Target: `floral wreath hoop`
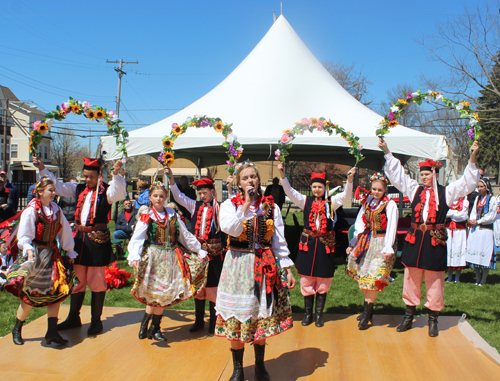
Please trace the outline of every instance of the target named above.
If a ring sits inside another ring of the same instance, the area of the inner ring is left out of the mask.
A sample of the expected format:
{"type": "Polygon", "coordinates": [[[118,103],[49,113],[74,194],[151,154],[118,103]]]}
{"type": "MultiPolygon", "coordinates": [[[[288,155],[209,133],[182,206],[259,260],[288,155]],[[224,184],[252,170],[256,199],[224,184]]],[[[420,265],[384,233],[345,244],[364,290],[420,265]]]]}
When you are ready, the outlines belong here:
{"type": "Polygon", "coordinates": [[[318,118],[313,117],[309,119],[303,118],[300,122],[296,122],[294,128],[284,130],[281,138],[278,143],[278,148],[275,152],[275,160],[285,162],[286,158],[289,154],[288,150],[292,147],[292,142],[297,134],[303,135],[305,131],[314,132],[315,130],[327,132],[330,136],[334,133],[341,136],[350,145],[348,152],[355,157],[356,161],[354,166],[356,167],[359,162],[364,159],[364,157],[361,152],[363,146],[359,144],[359,138],[352,133],[347,131],[343,128],[322,117],[318,118]]]}
{"type": "Polygon", "coordinates": [[[65,119],[70,113],[77,115],[83,115],[88,119],[97,121],[107,125],[108,130],[107,133],[116,137],[117,151],[122,153],[122,159],[128,157],[126,146],[126,139],[129,135],[125,128],[120,126],[121,121],[115,113],[99,106],[91,106],[87,101],[80,102],[71,97],[68,101],[57,106],[56,110],[50,112],[45,115],[43,120],[39,121],[35,121],[32,125],[33,129],[30,134],[29,143],[29,149],[31,154],[35,156],[38,146],[43,139],[43,135],[47,133],[54,123],[54,120],[61,121],[65,119]]]}
{"type": "Polygon", "coordinates": [[[173,148],[174,142],[178,137],[186,132],[189,127],[204,128],[208,127],[213,129],[224,136],[226,140],[221,144],[226,150],[228,157],[226,171],[232,175],[234,173],[237,162],[241,156],[243,151],[242,145],[237,140],[237,136],[233,134],[232,124],[224,124],[220,118],[212,118],[205,116],[200,116],[188,117],[185,123],[180,125],[176,123],[172,124],[172,130],[170,135],[165,135],[162,139],[163,147],[163,151],[158,157],[158,161],[164,166],[168,166],[172,164],[175,158],[173,148]]]}
{"type": "Polygon", "coordinates": [[[442,101],[447,107],[459,113],[461,118],[468,118],[469,122],[468,135],[471,140],[469,141],[469,145],[472,145],[472,140],[478,140],[481,135],[481,123],[478,114],[470,108],[470,103],[463,100],[461,101],[457,101],[451,100],[445,97],[439,92],[435,92],[430,90],[427,92],[421,92],[419,89],[417,92],[409,93],[404,93],[407,99],[399,99],[390,109],[390,113],[386,115],[379,125],[376,131],[376,135],[380,138],[389,133],[389,129],[399,125],[398,119],[405,113],[405,108],[411,103],[415,103],[420,106],[424,100],[428,101],[429,103],[442,101]]]}

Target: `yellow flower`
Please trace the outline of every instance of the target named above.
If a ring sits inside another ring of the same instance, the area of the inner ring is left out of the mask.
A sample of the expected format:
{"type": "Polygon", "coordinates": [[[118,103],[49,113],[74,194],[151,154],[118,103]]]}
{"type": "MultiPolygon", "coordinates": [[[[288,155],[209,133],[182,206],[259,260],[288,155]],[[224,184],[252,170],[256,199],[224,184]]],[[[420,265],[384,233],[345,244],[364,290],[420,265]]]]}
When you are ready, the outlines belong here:
{"type": "Polygon", "coordinates": [[[398,103],[405,105],[409,104],[408,103],[407,100],[403,99],[398,99],[398,103]]]}
{"type": "Polygon", "coordinates": [[[170,139],[165,139],[167,140],[163,141],[163,146],[168,149],[171,149],[172,148],[174,144],[172,140],[170,139]]]}
{"type": "Polygon", "coordinates": [[[286,134],[292,134],[293,132],[293,130],[291,129],[287,129],[283,130],[283,133],[286,134]]]}
{"type": "Polygon", "coordinates": [[[242,156],[242,152],[240,151],[238,151],[238,154],[235,159],[237,160],[242,156]]]}
{"type": "Polygon", "coordinates": [[[197,123],[196,122],[192,122],[190,125],[190,127],[197,127],[197,123]]]}
{"type": "Polygon", "coordinates": [[[463,102],[462,102],[465,108],[466,107],[470,107],[470,103],[465,101],[463,102]]]}
{"type": "Polygon", "coordinates": [[[70,106],[70,110],[75,114],[77,114],[81,109],[81,107],[77,104],[76,103],[70,106]]]}
{"type": "Polygon", "coordinates": [[[163,159],[164,157],[165,161],[172,160],[172,161],[174,160],[174,156],[172,152],[166,152],[163,156],[163,159]]]}
{"type": "Polygon", "coordinates": [[[214,126],[215,131],[218,132],[222,132],[224,129],[224,123],[223,125],[222,121],[217,121],[214,126]]]}
{"type": "Polygon", "coordinates": [[[91,120],[94,120],[96,116],[94,110],[90,109],[89,109],[86,113],[87,118],[91,120]]]}
{"type": "Polygon", "coordinates": [[[332,122],[328,121],[324,121],[324,126],[326,127],[330,127],[334,126],[332,122]]]}
{"type": "Polygon", "coordinates": [[[354,145],[352,141],[349,141],[348,143],[352,148],[353,146],[354,145]]]}
{"type": "Polygon", "coordinates": [[[169,166],[173,164],[174,163],[174,159],[172,158],[167,159],[165,160],[165,164],[167,164],[169,166]]]}
{"type": "Polygon", "coordinates": [[[105,122],[107,122],[107,127],[110,128],[112,127],[112,124],[110,120],[109,119],[105,122]]]}
{"type": "Polygon", "coordinates": [[[264,241],[269,242],[271,239],[274,233],[274,222],[272,219],[268,219],[267,221],[266,219],[266,227],[267,227],[265,236],[264,237],[264,241]]]}
{"type": "Polygon", "coordinates": [[[389,128],[395,127],[396,126],[400,124],[396,121],[389,121],[388,124],[387,124],[389,128]]]}
{"type": "Polygon", "coordinates": [[[386,120],[385,119],[383,120],[378,124],[381,125],[382,125],[386,123],[386,120]]]}
{"type": "Polygon", "coordinates": [[[105,115],[105,113],[101,110],[96,110],[95,114],[95,118],[98,119],[103,119],[105,115]]]}
{"type": "Polygon", "coordinates": [[[45,123],[40,123],[38,127],[38,131],[43,134],[44,133],[48,131],[48,129],[49,129],[47,124],[45,123]]]}
{"type": "Polygon", "coordinates": [[[479,122],[480,120],[480,119],[477,113],[474,113],[472,114],[474,118],[475,117],[479,122]]]}
{"type": "Polygon", "coordinates": [[[182,134],[182,127],[178,125],[172,130],[172,133],[176,136],[180,136],[178,135],[182,134]]]}
{"type": "Polygon", "coordinates": [[[314,117],[310,118],[310,124],[314,126],[315,126],[319,123],[319,119],[314,117]]]}

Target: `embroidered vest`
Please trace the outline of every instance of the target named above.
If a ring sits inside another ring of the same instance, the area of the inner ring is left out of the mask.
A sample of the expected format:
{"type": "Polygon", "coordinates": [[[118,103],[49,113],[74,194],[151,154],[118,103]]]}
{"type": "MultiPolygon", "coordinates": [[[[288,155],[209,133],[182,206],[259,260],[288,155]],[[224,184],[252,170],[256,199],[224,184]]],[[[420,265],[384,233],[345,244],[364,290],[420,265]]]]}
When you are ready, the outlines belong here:
{"type": "Polygon", "coordinates": [[[366,228],[372,230],[372,237],[380,236],[384,236],[386,232],[387,226],[387,215],[386,208],[388,201],[384,201],[379,204],[376,209],[371,209],[368,202],[365,203],[365,213],[363,219],[366,225],[366,228]]]}
{"type": "MultiPolygon", "coordinates": [[[[108,215],[111,209],[111,205],[108,203],[106,194],[108,186],[109,185],[103,182],[102,187],[97,197],[97,205],[96,216],[93,222],[93,225],[100,224],[108,224],[108,215]]],[[[93,204],[89,212],[87,221],[80,221],[83,207],[85,200],[86,199],[82,200],[82,205],[78,205],[80,210],[78,216],[75,215],[75,223],[85,226],[90,226],[90,218],[93,211],[93,204]]],[[[76,190],[76,199],[79,200],[79,196],[86,189],[86,184],[78,184],[76,190]]],[[[90,198],[90,193],[86,196],[90,198]]]]}
{"type": "MultiPolygon", "coordinates": [[[[157,221],[152,218],[148,214],[143,216],[149,217],[148,220],[149,226],[147,236],[147,240],[150,245],[161,246],[168,248],[176,248],[178,245],[179,230],[178,225],[177,214],[175,214],[170,218],[165,226],[161,226],[157,221]]],[[[140,220],[143,220],[142,215],[140,220]]]]}
{"type": "Polygon", "coordinates": [[[45,246],[50,246],[56,243],[56,238],[58,233],[61,229],[60,215],[61,211],[60,208],[56,213],[54,222],[50,222],[37,210],[36,232],[35,234],[34,243],[45,246]]]}

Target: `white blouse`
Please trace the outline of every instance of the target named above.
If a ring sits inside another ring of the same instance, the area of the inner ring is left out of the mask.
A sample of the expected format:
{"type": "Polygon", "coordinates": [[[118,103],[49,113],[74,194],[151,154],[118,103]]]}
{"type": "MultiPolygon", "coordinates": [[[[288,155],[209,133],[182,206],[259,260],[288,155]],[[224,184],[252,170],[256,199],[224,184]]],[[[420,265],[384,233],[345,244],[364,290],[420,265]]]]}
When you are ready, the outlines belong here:
{"type": "MultiPolygon", "coordinates": [[[[132,261],[140,260],[149,224],[141,221],[139,217],[134,232],[129,242],[128,249],[129,254],[128,259],[129,265],[132,265],[132,261]]],[[[193,252],[196,252],[201,259],[205,258],[207,256],[207,252],[201,248],[201,244],[193,234],[188,231],[185,225],[182,221],[179,215],[177,215],[177,219],[179,228],[179,241],[184,247],[193,252]]],[[[176,214],[174,210],[170,208],[165,208],[163,212],[157,212],[161,219],[165,217],[165,210],[168,214],[168,218],[169,220],[176,214]]],[[[157,220],[152,209],[143,210],[142,214],[149,214],[152,219],[157,220]]]]}
{"type": "MultiPolygon", "coordinates": [[[[107,200],[110,205],[118,201],[125,199],[127,195],[126,186],[126,181],[119,175],[113,175],[113,177],[106,192],[107,200]]],[[[78,183],[72,182],[62,183],[55,178],[54,174],[46,169],[40,171],[40,177],[47,174],[54,182],[57,195],[64,197],[71,197],[76,198],[76,190],[78,183]]],[[[81,221],[87,221],[90,212],[92,196],[94,191],[91,191],[85,199],[84,204],[81,210],[81,221]]]]}
{"type": "MultiPolygon", "coordinates": [[[[398,213],[398,208],[396,204],[393,200],[388,200],[386,207],[387,221],[386,234],[384,240],[384,246],[380,253],[385,254],[393,254],[394,252],[393,247],[397,231],[398,213]]],[[[358,213],[355,223],[355,228],[354,235],[350,242],[350,246],[355,247],[358,241],[358,235],[364,231],[366,227],[363,217],[365,213],[365,204],[363,204],[358,213]]],[[[373,208],[379,201],[370,195],[367,199],[367,203],[373,208]]]]}
{"type": "MultiPolygon", "coordinates": [[[[499,207],[496,196],[492,196],[489,203],[489,209],[488,213],[478,220],[477,221],[477,225],[486,225],[494,223],[497,217],[497,212],[499,207]]],[[[477,220],[477,204],[481,198],[481,196],[477,196],[474,202],[473,208],[470,215],[470,220],[477,220]]]]}
{"type": "Polygon", "coordinates": [[[459,222],[463,222],[467,220],[468,218],[468,211],[469,203],[466,197],[465,197],[463,202],[463,206],[461,211],[455,210],[450,209],[447,213],[446,217],[451,219],[452,221],[459,222]]]}
{"type": "MultiPolygon", "coordinates": [[[[17,231],[18,246],[21,251],[26,258],[28,250],[33,250],[32,242],[36,235],[36,209],[32,206],[28,206],[21,215],[18,232],[17,231]]],[[[74,241],[71,228],[61,209],[60,214],[60,218],[61,228],[57,236],[59,240],[61,248],[66,251],[66,255],[71,258],[75,258],[79,255],[74,249],[74,241]]],[[[50,202],[50,206],[42,206],[44,214],[50,219],[57,214],[60,208],[55,202],[50,202]]]]}
{"type": "MultiPolygon", "coordinates": [[[[242,211],[242,206],[235,207],[235,205],[229,199],[221,204],[220,219],[221,230],[230,236],[237,237],[243,233],[243,222],[252,219],[254,216],[253,212],[249,208],[245,214],[242,211]]],[[[293,262],[289,257],[290,254],[284,233],[284,226],[283,221],[279,207],[275,203],[274,208],[274,232],[271,241],[271,248],[275,257],[279,258],[281,267],[286,268],[292,266],[293,262]]],[[[265,212],[260,204],[255,211],[255,215],[259,216],[265,212]]],[[[258,244],[256,242],[254,247],[259,248],[258,244]]]]}
{"type": "MultiPolygon", "coordinates": [[[[399,160],[392,155],[392,152],[385,155],[386,162],[384,168],[385,172],[393,186],[394,186],[405,195],[409,197],[411,203],[413,201],[420,184],[405,173],[404,169],[399,160]]],[[[446,186],[445,197],[446,203],[449,207],[461,197],[464,197],[474,190],[479,180],[479,172],[475,163],[469,162],[462,177],[456,181],[446,186]]],[[[429,205],[429,199],[430,189],[426,189],[427,195],[422,216],[424,221],[427,220],[429,205]]]]}

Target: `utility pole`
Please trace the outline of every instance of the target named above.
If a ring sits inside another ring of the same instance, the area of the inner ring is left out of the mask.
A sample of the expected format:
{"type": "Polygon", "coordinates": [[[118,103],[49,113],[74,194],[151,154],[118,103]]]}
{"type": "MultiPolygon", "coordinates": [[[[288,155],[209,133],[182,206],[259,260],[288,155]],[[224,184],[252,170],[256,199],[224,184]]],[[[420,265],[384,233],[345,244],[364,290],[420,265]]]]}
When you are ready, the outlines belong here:
{"type": "Polygon", "coordinates": [[[123,68],[124,64],[138,64],[138,61],[132,62],[124,62],[122,58],[118,61],[111,61],[107,60],[106,62],[108,63],[112,63],[119,64],[119,67],[118,67],[114,69],[118,74],[119,78],[118,83],[118,88],[116,104],[117,104],[116,109],[116,115],[119,116],[120,108],[121,83],[122,76],[128,74],[122,70],[124,69],[123,68]]]}
{"type": "Polygon", "coordinates": [[[3,134],[3,170],[7,172],[8,171],[7,154],[7,136],[8,116],[9,101],[6,97],[5,100],[4,118],[3,129],[4,127],[3,134]]]}

